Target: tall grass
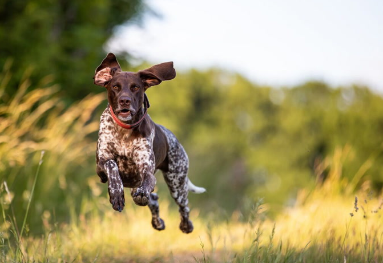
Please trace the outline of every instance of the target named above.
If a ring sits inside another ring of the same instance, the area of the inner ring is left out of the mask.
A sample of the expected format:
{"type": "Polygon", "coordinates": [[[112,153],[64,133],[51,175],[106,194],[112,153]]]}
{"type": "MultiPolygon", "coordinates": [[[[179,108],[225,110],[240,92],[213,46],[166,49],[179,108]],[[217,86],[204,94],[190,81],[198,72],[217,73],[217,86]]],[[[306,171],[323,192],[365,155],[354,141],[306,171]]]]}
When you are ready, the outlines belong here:
{"type": "Polygon", "coordinates": [[[8,82],[13,77],[9,70],[10,63],[8,61],[0,75],[0,183],[6,181],[10,190],[8,196],[11,200],[16,220],[19,225],[24,221],[24,210],[28,207],[30,216],[24,225],[24,231],[42,232],[41,223],[41,216],[45,213],[52,213],[57,220],[70,219],[70,211],[79,209],[77,200],[81,200],[82,196],[92,194],[88,182],[94,173],[95,132],[98,128],[98,122],[94,112],[104,99],[103,94],[91,95],[69,107],[60,99],[57,86],[49,84],[53,80],[49,76],[37,83],[30,83],[29,78],[30,71],[26,71],[24,76],[17,87],[9,87],[8,82]],[[38,181],[34,182],[34,173],[39,165],[40,151],[45,151],[46,160],[39,173],[38,181]],[[10,88],[14,88],[18,90],[13,97],[9,97],[6,91],[10,88]],[[36,188],[34,199],[29,203],[33,183],[36,188]]]}
{"type": "MultiPolygon", "coordinates": [[[[265,262],[382,262],[383,258],[383,238],[382,214],[383,198],[381,193],[374,193],[368,180],[362,180],[363,176],[367,174],[366,164],[370,165],[373,160],[369,159],[358,170],[354,172],[355,176],[352,180],[348,180],[342,176],[343,165],[353,158],[352,147],[348,145],[335,149],[333,156],[328,157],[320,164],[322,170],[318,172],[318,176],[323,176],[322,172],[327,171],[326,180],[319,180],[314,189],[301,189],[295,206],[288,208],[278,216],[275,222],[275,231],[272,242],[275,246],[272,253],[265,253],[269,256],[273,259],[265,262]]],[[[271,221],[262,226],[270,233],[271,221]]],[[[261,253],[261,259],[267,256],[261,253]]]]}
{"type": "Polygon", "coordinates": [[[152,229],[150,213],[147,208],[137,207],[127,200],[125,210],[120,214],[111,209],[105,189],[94,173],[95,131],[98,125],[94,112],[103,100],[104,95],[93,95],[67,108],[57,93],[57,87],[51,86],[49,77],[38,83],[29,83],[27,71],[14,97],[6,97],[7,82],[11,77],[8,63],[0,77],[0,175],[0,202],[1,206],[0,227],[0,262],[247,262],[383,262],[382,197],[373,192],[365,176],[374,161],[374,154],[356,171],[353,180],[346,180],[342,175],[343,167],[353,156],[352,146],[339,147],[333,154],[317,164],[318,183],[314,189],[301,189],[294,206],[286,208],[274,221],[267,217],[267,200],[256,203],[246,219],[241,211],[236,211],[219,222],[201,215],[197,207],[193,206],[190,215],[195,227],[194,233],[185,236],[178,228],[180,218],[176,206],[165,199],[160,199],[160,213],[166,224],[166,230],[159,232],[152,229]],[[36,89],[29,91],[30,85],[38,85],[36,89]],[[41,157],[41,151],[45,151],[43,164],[41,157]]]}
{"type": "MultiPolygon", "coordinates": [[[[4,222],[2,226],[1,225],[1,230],[6,231],[8,226],[12,230],[10,231],[13,235],[14,239],[14,244],[10,240],[10,235],[5,235],[8,239],[8,244],[9,252],[12,256],[12,258],[19,262],[25,261],[24,253],[25,255],[25,249],[23,245],[23,234],[26,227],[26,222],[28,215],[30,206],[34,192],[41,165],[43,161],[44,151],[42,151],[38,167],[36,173],[34,177],[34,181],[29,199],[27,203],[27,208],[25,212],[23,223],[20,231],[19,231],[14,211],[12,206],[12,215],[8,218],[11,220],[7,221],[3,202],[0,204],[4,222]],[[12,244],[16,245],[14,250],[12,247],[12,244]]],[[[4,190],[8,196],[8,200],[11,204],[11,199],[9,190],[6,181],[4,181],[0,189],[4,190]]],[[[5,252],[4,248],[3,249],[3,255],[5,260],[5,252]]],[[[3,248],[5,244],[4,239],[2,240],[3,248]]]]}
{"type": "MultiPolygon", "coordinates": [[[[190,214],[195,226],[195,231],[187,236],[178,229],[179,219],[177,209],[166,201],[160,202],[161,214],[166,223],[166,230],[159,232],[153,229],[150,224],[150,213],[148,209],[136,206],[129,201],[122,214],[112,210],[106,195],[89,198],[83,198],[81,208],[75,216],[77,219],[67,223],[56,221],[48,215],[43,215],[42,222],[46,233],[40,237],[26,237],[23,241],[23,255],[26,262],[137,262],[383,262],[382,245],[383,230],[382,223],[382,197],[371,194],[368,183],[364,183],[360,189],[353,193],[347,193],[348,182],[344,180],[334,180],[330,177],[328,183],[319,184],[313,189],[303,189],[295,206],[288,208],[273,221],[267,217],[267,207],[261,199],[254,207],[248,218],[243,218],[241,211],[236,211],[224,222],[210,221],[200,215],[198,209],[194,208],[190,214]]],[[[341,163],[348,155],[350,147],[339,148],[329,160],[329,176],[339,176],[341,163]]],[[[10,260],[14,259],[14,254],[10,253],[5,242],[5,259],[10,260]]]]}

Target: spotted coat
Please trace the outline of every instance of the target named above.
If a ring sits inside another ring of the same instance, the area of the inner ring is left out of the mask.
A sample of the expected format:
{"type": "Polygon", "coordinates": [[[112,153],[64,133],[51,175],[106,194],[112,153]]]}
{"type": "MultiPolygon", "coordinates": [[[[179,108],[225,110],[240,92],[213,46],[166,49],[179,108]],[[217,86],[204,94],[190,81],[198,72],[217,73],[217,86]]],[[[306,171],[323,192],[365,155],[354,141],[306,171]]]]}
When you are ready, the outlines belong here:
{"type": "Polygon", "coordinates": [[[175,77],[175,72],[172,63],[168,62],[154,66],[146,70],[135,73],[122,71],[114,55],[110,53],[96,70],[95,77],[95,84],[105,86],[108,91],[108,101],[111,106],[106,108],[101,116],[96,158],[97,164],[97,173],[103,183],[108,183],[108,192],[113,209],[121,212],[125,205],[124,187],[131,188],[131,195],[135,204],[143,206],[148,205],[152,214],[152,226],[158,230],[162,230],[166,227],[159,215],[158,195],[153,192],[156,184],[155,171],[161,170],[173,198],[178,205],[181,218],[180,229],[185,233],[193,232],[193,223],[189,220],[188,191],[203,193],[205,189],[193,185],[187,176],[189,165],[188,157],[183,147],[169,130],[162,126],[155,124],[142,106],[144,99],[144,93],[148,87],[159,84],[163,80],[168,80],[175,77]],[[139,125],[131,129],[122,128],[114,119],[117,111],[120,120],[130,119],[134,122],[140,119],[139,125]]]}

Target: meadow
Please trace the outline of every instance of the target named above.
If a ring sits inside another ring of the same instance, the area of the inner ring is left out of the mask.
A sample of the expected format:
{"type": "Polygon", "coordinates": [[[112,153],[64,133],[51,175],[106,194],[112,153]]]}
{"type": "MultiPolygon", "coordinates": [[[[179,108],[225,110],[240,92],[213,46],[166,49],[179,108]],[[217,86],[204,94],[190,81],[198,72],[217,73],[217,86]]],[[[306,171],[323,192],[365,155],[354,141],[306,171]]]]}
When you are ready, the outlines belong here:
{"type": "MultiPolygon", "coordinates": [[[[316,187],[312,192],[300,192],[298,204],[284,211],[274,220],[267,217],[267,205],[261,200],[255,204],[248,218],[244,218],[239,210],[217,222],[201,215],[195,206],[191,214],[195,228],[193,234],[185,235],[178,230],[179,217],[175,206],[166,201],[160,203],[162,217],[166,223],[166,231],[159,232],[151,228],[150,223],[151,218],[148,209],[137,207],[130,202],[122,213],[112,211],[107,196],[101,196],[82,200],[81,209],[78,214],[73,213],[69,222],[56,222],[52,214],[46,210],[40,217],[44,233],[40,235],[30,235],[25,225],[19,226],[15,223],[12,210],[17,209],[9,205],[12,193],[2,184],[2,207],[3,221],[1,227],[1,262],[383,262],[382,248],[383,227],[381,227],[383,199],[372,198],[368,191],[368,185],[364,185],[365,190],[360,190],[356,197],[343,192],[350,182],[339,183],[336,168],[332,167],[332,180],[324,185],[316,187]]],[[[341,161],[334,156],[332,166],[341,165],[341,161]]],[[[94,193],[100,193],[99,186],[94,185],[94,193]]],[[[338,155],[346,154],[340,149],[338,155]]],[[[27,209],[24,215],[28,216],[27,209]]]]}
{"type": "MultiPolygon", "coordinates": [[[[129,199],[122,213],[115,212],[109,203],[105,185],[100,183],[95,171],[94,152],[99,113],[105,103],[105,94],[90,95],[79,101],[67,106],[58,93],[58,87],[51,84],[51,77],[43,78],[32,90],[27,70],[14,96],[7,96],[6,89],[11,76],[6,64],[0,79],[0,93],[2,100],[0,106],[0,185],[1,210],[0,229],[0,262],[383,262],[382,196],[368,175],[373,166],[376,155],[360,159],[358,149],[346,143],[333,148],[323,158],[317,159],[314,173],[316,177],[296,191],[294,201],[276,210],[278,200],[288,198],[283,195],[273,199],[252,193],[250,188],[243,192],[235,189],[226,190],[225,185],[219,184],[221,194],[234,199],[241,195],[255,196],[247,206],[228,205],[204,206],[204,202],[208,203],[214,201],[214,188],[207,187],[208,194],[197,196],[190,194],[191,214],[195,229],[193,233],[185,235],[178,229],[179,219],[177,207],[169,197],[159,174],[160,212],[167,228],[161,233],[151,228],[149,209],[135,206],[129,199]]],[[[205,139],[203,130],[195,139],[195,133],[180,136],[200,141],[205,139]]],[[[191,149],[191,158],[203,150],[191,149]]],[[[182,126],[172,128],[182,134],[182,126]]],[[[270,187],[269,196],[278,195],[270,187]]],[[[193,176],[199,171],[195,162],[193,176]]],[[[165,120],[171,127],[172,118],[165,120]]],[[[233,145],[241,144],[241,141],[233,141],[233,145]]],[[[235,100],[240,94],[232,93],[235,100]]],[[[259,89],[261,93],[271,89],[259,89]]],[[[208,179],[196,179],[202,183],[208,179]]],[[[180,75],[181,82],[187,78],[180,75]]],[[[157,95],[153,94],[154,102],[157,95]]]]}

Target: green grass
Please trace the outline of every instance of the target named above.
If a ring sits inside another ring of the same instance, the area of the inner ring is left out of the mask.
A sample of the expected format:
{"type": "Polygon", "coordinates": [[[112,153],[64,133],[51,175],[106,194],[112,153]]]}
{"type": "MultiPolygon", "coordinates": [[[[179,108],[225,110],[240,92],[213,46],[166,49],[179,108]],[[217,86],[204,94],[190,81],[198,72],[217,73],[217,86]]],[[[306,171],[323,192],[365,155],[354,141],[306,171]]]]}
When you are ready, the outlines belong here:
{"type": "MultiPolygon", "coordinates": [[[[195,231],[187,236],[178,229],[179,217],[177,210],[166,201],[160,202],[161,214],[166,223],[166,230],[161,232],[152,229],[150,222],[150,213],[147,208],[137,207],[128,201],[123,213],[117,213],[111,209],[107,196],[103,195],[89,199],[83,199],[80,213],[73,216],[71,223],[56,222],[50,213],[45,213],[41,218],[44,234],[40,236],[22,235],[23,231],[18,232],[16,223],[12,218],[12,204],[2,205],[3,221],[1,225],[1,258],[3,262],[379,262],[383,261],[382,245],[383,229],[381,225],[382,215],[381,211],[382,203],[380,199],[372,196],[367,188],[358,192],[358,203],[352,195],[345,196],[329,195],[330,189],[339,187],[334,181],[327,191],[320,184],[296,206],[288,209],[272,221],[267,216],[267,205],[261,201],[254,205],[252,212],[246,220],[238,210],[225,222],[214,222],[206,220],[195,207],[190,215],[195,225],[195,231]]],[[[34,198],[32,189],[28,204],[34,198]]],[[[8,194],[3,183],[2,192],[8,194]]],[[[24,210],[26,218],[29,210],[24,210]]]]}

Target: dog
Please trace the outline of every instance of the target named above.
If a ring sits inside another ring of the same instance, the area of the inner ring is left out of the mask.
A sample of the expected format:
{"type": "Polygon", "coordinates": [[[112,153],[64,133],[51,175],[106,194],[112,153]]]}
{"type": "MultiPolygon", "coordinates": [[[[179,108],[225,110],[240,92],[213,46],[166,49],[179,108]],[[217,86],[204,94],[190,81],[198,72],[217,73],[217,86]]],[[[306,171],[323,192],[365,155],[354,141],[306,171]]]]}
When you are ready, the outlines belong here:
{"type": "Polygon", "coordinates": [[[204,188],[193,185],[187,175],[189,164],[188,157],[184,149],[173,134],[166,128],[153,122],[147,112],[150,105],[145,92],[150,87],[175,78],[176,72],[173,66],[173,62],[162,63],[137,72],[130,72],[122,71],[116,57],[113,53],[109,53],[95,71],[94,84],[107,88],[108,105],[101,116],[96,155],[97,173],[103,183],[108,182],[108,190],[110,201],[114,210],[121,212],[125,206],[124,187],[131,188],[131,195],[136,205],[149,207],[152,215],[152,225],[154,229],[159,230],[165,229],[164,221],[159,216],[158,194],[153,193],[156,184],[155,171],[161,170],[172,197],[178,205],[181,218],[180,228],[183,233],[192,233],[193,225],[189,218],[188,197],[188,191],[199,193],[205,192],[204,188]]]}

